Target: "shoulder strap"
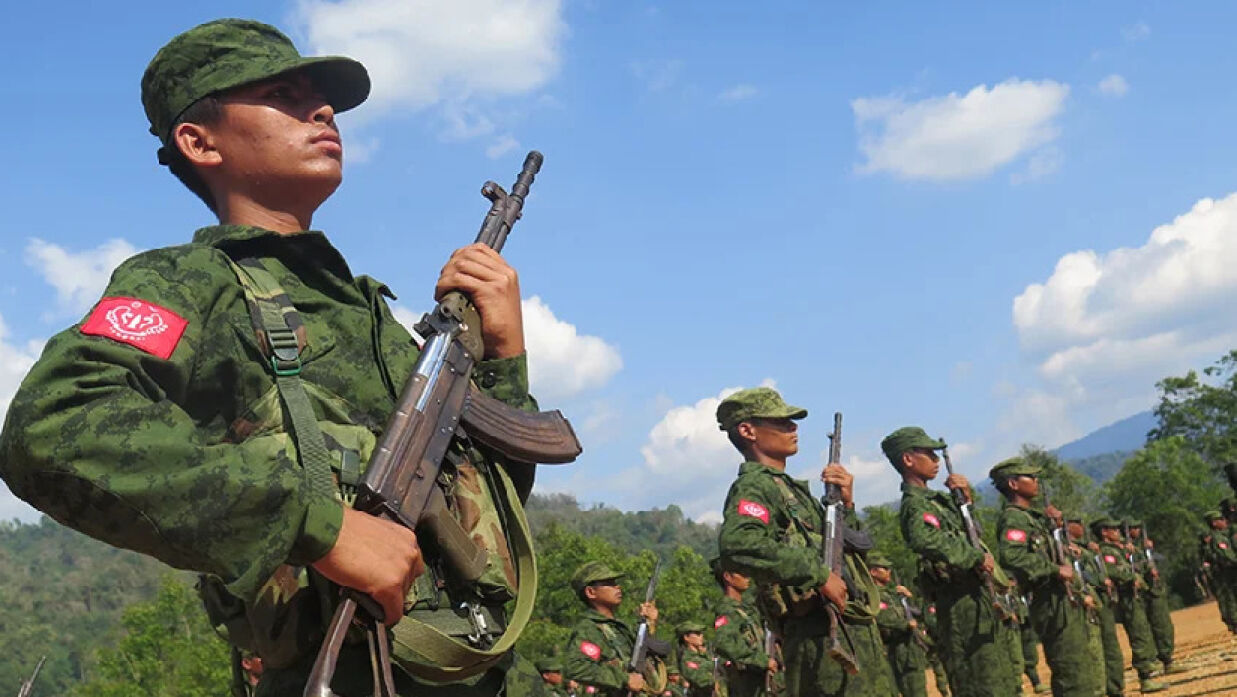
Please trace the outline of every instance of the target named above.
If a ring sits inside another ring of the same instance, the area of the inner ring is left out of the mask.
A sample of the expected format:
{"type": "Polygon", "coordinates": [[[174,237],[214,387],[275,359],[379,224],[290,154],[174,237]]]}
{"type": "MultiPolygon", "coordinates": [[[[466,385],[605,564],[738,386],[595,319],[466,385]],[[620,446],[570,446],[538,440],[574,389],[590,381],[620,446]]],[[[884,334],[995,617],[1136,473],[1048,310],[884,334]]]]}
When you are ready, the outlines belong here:
{"type": "Polygon", "coordinates": [[[309,490],[322,496],[334,497],[336,492],[331,472],[330,457],[310,401],[300,380],[302,346],[304,342],[304,326],[299,314],[272,274],[255,257],[234,261],[229,258],[229,263],[243,288],[255,331],[259,336],[275,379],[278,391],[291,420],[292,434],[305,474],[305,480],[309,490]]]}

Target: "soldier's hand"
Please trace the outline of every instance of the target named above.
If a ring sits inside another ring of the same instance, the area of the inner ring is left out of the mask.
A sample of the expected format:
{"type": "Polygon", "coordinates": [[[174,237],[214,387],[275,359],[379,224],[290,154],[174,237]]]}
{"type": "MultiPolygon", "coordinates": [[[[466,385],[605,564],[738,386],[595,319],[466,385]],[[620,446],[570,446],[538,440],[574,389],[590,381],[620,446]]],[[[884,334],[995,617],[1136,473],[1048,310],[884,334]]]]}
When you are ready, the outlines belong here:
{"type": "Polygon", "coordinates": [[[506,358],[520,355],[525,349],[519,282],[517,273],[496,251],[484,244],[475,243],[455,251],[441,271],[435,290],[435,299],[439,300],[449,291],[458,290],[468,295],[481,316],[485,358],[506,358]]]}
{"type": "Polygon", "coordinates": [[[830,463],[824,469],[821,476],[822,482],[839,486],[841,493],[843,503],[849,506],[853,504],[853,477],[840,463],[830,463]]]}
{"type": "Polygon", "coordinates": [[[1059,509],[1052,505],[1049,505],[1044,508],[1044,514],[1055,521],[1058,526],[1060,526],[1063,515],[1059,509]]]}
{"type": "Polygon", "coordinates": [[[1072,557],[1078,558],[1082,556],[1082,549],[1076,544],[1071,542],[1068,546],[1068,550],[1072,557]]]}
{"type": "Polygon", "coordinates": [[[1083,603],[1085,608],[1093,610],[1096,609],[1097,605],[1095,598],[1092,595],[1088,594],[1083,597],[1083,603]]]}
{"type": "Polygon", "coordinates": [[[835,573],[831,573],[826,582],[819,589],[819,593],[835,605],[839,611],[844,610],[847,599],[847,590],[846,585],[840,574],[835,573]]]}
{"type": "Polygon", "coordinates": [[[650,623],[656,623],[659,616],[658,610],[654,602],[647,602],[641,604],[639,608],[639,614],[650,623]]]}
{"type": "Polygon", "coordinates": [[[908,627],[913,630],[918,628],[918,623],[915,619],[911,619],[909,620],[908,621],[908,627]]]}
{"type": "Polygon", "coordinates": [[[627,686],[628,690],[632,692],[639,692],[644,688],[645,682],[643,677],[637,673],[628,673],[627,686]]]}
{"type": "Polygon", "coordinates": [[[995,567],[995,560],[991,554],[985,554],[978,566],[978,569],[985,574],[993,574],[995,567]]]}
{"type": "Polygon", "coordinates": [[[426,570],[415,533],[407,528],[387,520],[345,507],[342,526],[334,547],[311,566],[328,579],[342,586],[354,589],[372,598],[384,611],[383,622],[389,626],[395,625],[403,616],[404,600],[414,580],[426,570]]]}
{"type": "Polygon", "coordinates": [[[895,588],[895,592],[902,595],[907,598],[912,598],[912,593],[907,588],[901,585],[897,585],[895,588]]]}
{"type": "Polygon", "coordinates": [[[1159,580],[1160,575],[1159,574],[1158,569],[1150,569],[1150,574],[1153,580],[1159,580]]]}
{"type": "Polygon", "coordinates": [[[1110,593],[1114,590],[1115,586],[1114,582],[1110,578],[1106,578],[1104,581],[1105,586],[1107,591],[1110,593]]]}
{"type": "Polygon", "coordinates": [[[949,489],[959,489],[964,492],[967,503],[973,503],[969,481],[965,476],[959,473],[955,473],[948,476],[945,481],[945,486],[949,489]]]}
{"type": "Polygon", "coordinates": [[[1074,570],[1071,565],[1066,564],[1058,567],[1058,576],[1064,581],[1068,581],[1074,579],[1074,570]]]}
{"type": "Polygon", "coordinates": [[[1100,548],[1097,542],[1089,542],[1087,545],[1087,549],[1095,553],[1100,553],[1100,548]]]}

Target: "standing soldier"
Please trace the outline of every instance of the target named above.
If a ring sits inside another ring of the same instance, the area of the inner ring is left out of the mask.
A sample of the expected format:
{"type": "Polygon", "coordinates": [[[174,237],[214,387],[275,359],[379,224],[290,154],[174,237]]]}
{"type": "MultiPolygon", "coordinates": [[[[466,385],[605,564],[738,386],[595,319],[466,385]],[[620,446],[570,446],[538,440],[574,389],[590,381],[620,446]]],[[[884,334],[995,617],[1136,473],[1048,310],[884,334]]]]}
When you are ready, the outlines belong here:
{"type": "Polygon", "coordinates": [[[538,697],[567,697],[568,693],[563,674],[563,662],[557,656],[536,661],[536,669],[540,674],[542,681],[538,691],[534,693],[538,697]]]}
{"type": "Polygon", "coordinates": [[[773,673],[778,670],[776,659],[765,651],[765,629],[758,611],[745,595],[750,585],[750,579],[742,573],[730,569],[719,560],[714,565],[715,577],[724,593],[716,608],[714,647],[729,697],[753,697],[766,694],[773,673]]]}
{"type": "Polygon", "coordinates": [[[1145,534],[1141,520],[1132,520],[1127,522],[1136,569],[1142,576],[1148,590],[1142,597],[1146,614],[1153,636],[1159,660],[1166,675],[1188,672],[1188,668],[1174,664],[1175,629],[1172,623],[1167,594],[1167,585],[1160,576],[1158,566],[1155,561],[1154,542],[1145,534]]]}
{"type": "Polygon", "coordinates": [[[881,604],[877,621],[898,688],[903,697],[926,697],[927,644],[924,632],[916,618],[909,613],[905,599],[911,597],[910,591],[903,586],[892,584],[891,563],[888,557],[878,552],[871,552],[867,559],[873,580],[880,586],[881,604]]]}
{"type": "MultiPolygon", "coordinates": [[[[971,545],[962,511],[950,494],[929,489],[927,483],[938,475],[940,458],[936,452],[946,447],[943,442],[930,438],[920,427],[903,427],[881,441],[882,451],[903,479],[900,521],[903,536],[911,550],[920,556],[921,586],[935,601],[940,629],[940,641],[936,644],[944,661],[953,697],[1007,697],[1015,667],[1011,665],[1005,633],[1009,631],[995,605],[997,600],[986,587],[985,579],[997,576],[1002,589],[1006,584],[1004,574],[997,569],[994,558],[987,550],[971,545]]],[[[962,491],[968,503],[972,501],[969,483],[963,474],[952,474],[945,481],[948,488],[962,491]]]]}
{"type": "Polygon", "coordinates": [[[1218,511],[1209,511],[1204,515],[1210,529],[1203,537],[1200,551],[1203,563],[1210,571],[1212,582],[1212,589],[1217,601],[1222,618],[1232,633],[1237,634],[1237,551],[1234,547],[1228,526],[1228,520],[1218,511]]]}
{"type": "MultiPolygon", "coordinates": [[[[667,683],[666,688],[662,693],[662,697],[686,697],[689,693],[687,688],[685,688],[683,676],[680,670],[673,665],[667,666],[667,683]]],[[[705,694],[713,695],[711,691],[705,694]]]]}
{"type": "Polygon", "coordinates": [[[686,622],[679,625],[676,632],[679,639],[678,668],[681,678],[685,680],[688,686],[686,690],[687,697],[710,697],[714,691],[713,668],[713,657],[706,646],[704,636],[705,626],[697,622],[686,622]]]}
{"type": "Polygon", "coordinates": [[[1103,676],[1102,692],[1109,697],[1120,697],[1124,692],[1124,675],[1123,658],[1115,626],[1114,610],[1116,595],[1114,586],[1107,576],[1098,544],[1087,539],[1083,518],[1067,518],[1066,527],[1070,555],[1075,559],[1075,568],[1080,570],[1087,588],[1095,603],[1095,608],[1091,622],[1093,635],[1092,642],[1099,645],[1093,650],[1095,665],[1103,665],[1103,673],[1096,673],[1103,676]]]}
{"type": "MultiPolygon", "coordinates": [[[[637,633],[614,616],[622,600],[622,589],[619,581],[624,575],[599,562],[591,561],[581,565],[573,575],[570,582],[574,593],[590,608],[585,616],[577,622],[565,648],[564,677],[577,682],[590,694],[597,694],[603,697],[624,697],[629,691],[639,693],[645,689],[645,677],[629,668],[637,633]]],[[[639,613],[648,623],[650,636],[655,630],[658,612],[653,602],[640,605],[639,613]]]]}
{"type": "Polygon", "coordinates": [[[1133,658],[1132,663],[1140,679],[1140,688],[1143,693],[1165,690],[1167,686],[1151,678],[1158,668],[1155,656],[1155,646],[1142,604],[1137,596],[1146,589],[1142,580],[1134,571],[1127,557],[1127,550],[1121,539],[1121,522],[1111,518],[1101,518],[1095,522],[1101,533],[1100,553],[1104,563],[1107,576],[1114,583],[1117,593],[1117,609],[1116,618],[1125,628],[1129,641],[1133,658]]]}
{"type": "MultiPolygon", "coordinates": [[[[482,578],[461,578],[432,554],[427,566],[414,531],[350,507],[362,474],[420,354],[387,305],[388,286],[353,271],[325,234],[312,230],[313,216],[343,181],[343,148],[336,115],[365,101],[371,84],[362,64],[343,57],[302,57],[287,37],[270,25],[236,18],[203,23],[171,39],[151,60],[141,80],[141,98],[161,163],[207,205],[220,223],[197,230],[189,244],[145,251],[117,266],[101,299],[83,321],[51,339],[12,402],[0,447],[0,469],[12,491],[63,524],[99,539],[200,573],[209,613],[239,648],[255,649],[264,661],[259,694],[301,695],[343,585],[373,600],[392,633],[397,694],[499,695],[514,654],[489,649],[507,643],[484,629],[507,626],[506,605],[533,576],[515,577],[516,561],[531,563],[531,549],[502,558],[499,550],[514,549],[534,471],[460,439],[450,441],[439,486],[451,510],[480,511],[471,520],[495,521],[463,531],[463,540],[485,539],[494,563],[482,578]],[[451,656],[456,665],[437,665],[429,656],[451,656]],[[468,620],[456,612],[466,602],[468,620]]],[[[456,251],[437,278],[436,298],[456,289],[468,295],[483,319],[484,352],[476,366],[479,389],[517,408],[530,408],[518,277],[500,255],[482,243],[456,251]]],[[[349,696],[373,692],[370,650],[364,640],[345,642],[331,689],[349,696]]]]}
{"type": "Polygon", "coordinates": [[[998,548],[1001,565],[1016,578],[1020,587],[1030,594],[1030,614],[1035,631],[1042,644],[1051,673],[1052,694],[1056,697],[1093,697],[1095,693],[1092,668],[1087,661],[1088,639],[1084,604],[1089,598],[1082,595],[1070,560],[1055,558],[1051,517],[1060,519],[1060,512],[1050,506],[1044,513],[1030,508],[1031,502],[1039,493],[1038,478],[1040,467],[1018,456],[1003,461],[990,469],[990,479],[1005,499],[998,522],[998,548]]]}
{"type": "Polygon", "coordinates": [[[1051,691],[1051,685],[1042,684],[1038,674],[1039,652],[1039,640],[1031,623],[1029,602],[1026,595],[1015,585],[1013,592],[1017,593],[1013,607],[1019,619],[1018,633],[1020,642],[1021,654],[1020,660],[1024,675],[1028,678],[1035,694],[1051,691]]]}
{"type": "Polygon", "coordinates": [[[745,459],[726,497],[719,537],[720,555],[725,568],[737,570],[755,580],[783,641],[787,690],[792,695],[887,696],[896,690],[875,623],[880,596],[858,551],[870,548],[870,540],[858,532],[860,526],[852,498],[852,477],[840,463],[828,463],[821,479],[840,488],[846,526],[853,532],[844,555],[845,580],[822,563],[821,554],[825,512],[806,482],[786,475],[786,459],[798,452],[797,420],[806,417],[807,410],[787,405],[775,390],[764,387],[739,391],[720,402],[716,415],[720,427],[745,459]],[[859,674],[850,674],[830,656],[831,620],[824,603],[831,603],[843,613],[843,626],[832,628],[859,665],[859,674]]]}

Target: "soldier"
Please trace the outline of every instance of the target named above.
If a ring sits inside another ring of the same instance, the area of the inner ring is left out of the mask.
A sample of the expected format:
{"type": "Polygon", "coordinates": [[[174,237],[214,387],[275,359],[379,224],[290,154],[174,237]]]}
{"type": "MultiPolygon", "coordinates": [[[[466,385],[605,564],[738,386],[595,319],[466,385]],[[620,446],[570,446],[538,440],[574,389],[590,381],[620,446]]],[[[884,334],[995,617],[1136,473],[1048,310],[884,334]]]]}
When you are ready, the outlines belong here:
{"type": "Polygon", "coordinates": [[[753,697],[766,694],[772,674],[778,670],[777,660],[765,651],[765,629],[760,614],[744,593],[750,588],[750,579],[742,573],[728,569],[719,559],[714,564],[714,574],[723,594],[716,607],[714,646],[729,697],[753,697]]]}
{"type": "MultiPolygon", "coordinates": [[[[640,673],[628,670],[637,634],[614,615],[622,600],[622,589],[619,581],[624,575],[599,562],[590,561],[581,565],[572,576],[570,582],[573,592],[590,608],[585,616],[576,623],[565,648],[564,676],[603,697],[618,697],[629,692],[642,692],[645,688],[645,677],[640,673]]],[[[655,630],[658,613],[655,604],[650,602],[640,605],[639,613],[648,623],[650,635],[655,630]]]]}
{"type": "Polygon", "coordinates": [[[1107,577],[1104,564],[1097,543],[1088,539],[1083,518],[1074,517],[1066,520],[1066,531],[1069,544],[1068,551],[1075,560],[1075,567],[1080,570],[1084,581],[1095,603],[1094,615],[1091,621],[1093,635],[1092,642],[1099,645],[1093,649],[1095,665],[1103,665],[1102,680],[1102,692],[1109,697],[1118,697],[1124,693],[1124,675],[1123,658],[1115,626],[1115,610],[1116,598],[1115,587],[1107,577]]]}
{"type": "MultiPolygon", "coordinates": [[[[102,298],[83,321],[50,340],[13,400],[0,444],[0,469],[12,491],[60,522],[113,545],[149,554],[175,567],[200,571],[213,619],[243,629],[266,663],[258,694],[301,695],[339,584],[371,597],[395,632],[398,694],[496,695],[502,688],[511,653],[474,662],[467,684],[440,685],[442,668],[468,669],[422,662],[398,638],[408,627],[439,628],[416,650],[445,649],[477,657],[477,647],[464,638],[476,630],[453,610],[467,599],[489,627],[505,627],[505,605],[516,592],[502,562],[488,585],[426,573],[416,534],[401,525],[351,509],[347,503],[419,354],[416,345],[387,306],[388,287],[366,276],[355,276],[322,232],[311,231],[313,215],[342,181],[343,149],[335,115],[364,101],[370,82],[363,65],[345,57],[302,58],[288,38],[268,24],[230,18],[200,25],[174,38],[155,55],[143,75],[141,94],[151,133],[160,140],[159,160],[213,211],[220,224],[199,229],[190,244],[143,252],[117,267],[102,298]]],[[[443,269],[434,292],[462,291],[472,299],[484,322],[484,358],[477,367],[480,389],[516,407],[530,408],[517,274],[496,252],[478,244],[458,250],[443,269]]],[[[471,472],[490,507],[518,512],[533,482],[533,467],[498,461],[457,440],[443,485],[471,472]]],[[[342,696],[372,693],[370,655],[364,641],[345,644],[332,688],[342,696]]],[[[471,496],[460,487],[443,492],[448,499],[471,496]]]]}
{"type": "Polygon", "coordinates": [[[926,697],[927,644],[924,632],[916,618],[905,611],[902,599],[913,596],[904,586],[892,584],[891,563],[886,555],[873,551],[867,558],[871,575],[880,588],[881,602],[877,621],[899,691],[903,697],[926,697]]]}
{"type": "Polygon", "coordinates": [[[1142,522],[1138,520],[1132,520],[1126,522],[1130,535],[1136,570],[1142,575],[1148,591],[1142,595],[1142,599],[1147,617],[1154,639],[1158,658],[1162,665],[1165,674],[1175,674],[1187,672],[1189,668],[1175,664],[1173,659],[1175,639],[1175,632],[1168,603],[1167,586],[1159,573],[1158,566],[1154,561],[1154,542],[1144,534],[1142,522]]]}
{"type": "Polygon", "coordinates": [[[1026,595],[1020,592],[1015,584],[1015,599],[1014,608],[1019,620],[1018,634],[1021,654],[1018,660],[1021,666],[1035,693],[1042,693],[1051,691],[1051,685],[1042,684],[1038,674],[1039,652],[1039,640],[1031,623],[1029,602],[1026,595]]]}
{"type": "MultiPolygon", "coordinates": [[[[993,556],[985,550],[975,548],[969,541],[962,513],[949,493],[930,490],[926,484],[937,476],[939,468],[938,450],[945,448],[944,442],[930,438],[920,427],[904,427],[893,432],[880,442],[882,451],[903,479],[900,523],[903,536],[911,550],[920,556],[922,589],[935,601],[941,640],[936,644],[944,661],[953,697],[1007,697],[1016,667],[1011,665],[1005,633],[1009,631],[994,605],[997,600],[988,594],[983,580],[986,575],[999,575],[998,583],[1004,588],[1004,574],[997,569],[993,556]]],[[[961,489],[971,501],[970,484],[962,474],[952,474],[946,480],[947,487],[961,489]]]]}
{"type": "Polygon", "coordinates": [[[854,531],[843,560],[848,577],[845,581],[822,563],[820,554],[825,512],[806,482],[786,475],[786,459],[798,452],[797,420],[806,417],[807,410],[787,405],[775,390],[763,387],[739,391],[723,400],[717,410],[718,424],[745,459],[726,497],[719,537],[720,555],[727,568],[737,570],[755,580],[783,641],[787,691],[793,695],[890,695],[895,689],[875,624],[880,599],[858,549],[871,547],[870,539],[861,533],[851,494],[853,478],[840,463],[830,463],[824,470],[822,479],[841,488],[846,526],[854,531]],[[836,631],[859,665],[859,675],[848,674],[840,663],[830,658],[830,618],[823,603],[829,602],[844,613],[843,626],[836,631]]]}
{"type": "Polygon", "coordinates": [[[1210,572],[1212,580],[1212,589],[1217,600],[1221,616],[1231,633],[1237,634],[1237,551],[1234,547],[1226,518],[1218,511],[1209,511],[1204,515],[1210,529],[1203,537],[1200,551],[1203,563],[1210,572]]]}
{"type": "Polygon", "coordinates": [[[939,625],[937,619],[937,613],[935,604],[930,602],[925,606],[921,616],[926,634],[930,641],[927,656],[929,664],[933,672],[936,690],[940,693],[941,697],[950,697],[947,675],[937,648],[941,639],[939,632],[939,625]]]}
{"type": "MultiPolygon", "coordinates": [[[[689,688],[685,688],[683,676],[678,668],[670,664],[667,668],[667,682],[666,689],[662,691],[662,697],[686,697],[689,688]]],[[[705,694],[712,695],[712,691],[705,694]]]]}
{"type": "Polygon", "coordinates": [[[542,679],[539,689],[535,694],[539,697],[567,697],[568,693],[563,674],[563,662],[557,656],[536,661],[536,668],[542,679]]]}
{"type": "Polygon", "coordinates": [[[1140,688],[1143,693],[1165,690],[1167,685],[1151,679],[1158,671],[1154,644],[1142,605],[1137,596],[1145,589],[1145,585],[1130,565],[1126,548],[1121,539],[1121,522],[1111,518],[1101,518],[1095,522],[1103,538],[1099,546],[1107,577],[1112,580],[1117,592],[1117,606],[1116,619],[1125,627],[1133,656],[1133,666],[1140,679],[1140,688]]]}
{"type": "Polygon", "coordinates": [[[1084,604],[1090,597],[1081,596],[1073,566],[1068,560],[1053,559],[1052,517],[1060,518],[1060,512],[1051,507],[1042,512],[1031,508],[1031,502],[1039,493],[1038,478],[1040,467],[1018,456],[1003,461],[992,468],[989,474],[994,486],[1006,498],[997,523],[998,550],[1001,564],[1030,595],[1030,611],[1032,623],[1043,647],[1051,673],[1052,694],[1057,697],[1093,697],[1096,690],[1087,658],[1088,637],[1084,604]]]}
{"type": "Polygon", "coordinates": [[[714,671],[713,658],[706,646],[704,636],[705,626],[697,622],[686,622],[679,625],[675,633],[679,638],[678,671],[687,684],[686,697],[710,697],[713,693],[714,684],[713,675],[714,671]]]}

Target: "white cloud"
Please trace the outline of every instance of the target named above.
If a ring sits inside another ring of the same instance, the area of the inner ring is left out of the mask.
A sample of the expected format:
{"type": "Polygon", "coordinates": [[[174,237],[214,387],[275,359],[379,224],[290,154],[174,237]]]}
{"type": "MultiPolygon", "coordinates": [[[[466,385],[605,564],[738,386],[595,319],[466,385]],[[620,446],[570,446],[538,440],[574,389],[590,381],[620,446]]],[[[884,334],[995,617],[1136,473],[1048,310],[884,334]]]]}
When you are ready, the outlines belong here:
{"type": "Polygon", "coordinates": [[[486,150],[486,155],[491,159],[496,159],[516,148],[520,146],[520,142],[508,134],[500,137],[493,142],[486,150]]]}
{"type": "Polygon", "coordinates": [[[1028,158],[1025,170],[1011,175],[1010,179],[1013,184],[1017,185],[1040,179],[1057,171],[1061,165],[1063,156],[1059,148],[1053,145],[1042,147],[1028,158]]]}
{"type": "Polygon", "coordinates": [[[1122,28],[1121,32],[1124,39],[1129,42],[1135,42],[1145,39],[1150,36],[1151,30],[1148,24],[1144,21],[1140,21],[1122,28]]]}
{"type": "Polygon", "coordinates": [[[618,349],[596,336],[580,334],[575,326],[557,318],[547,305],[536,295],[522,301],[531,390],[538,398],[551,402],[605,385],[622,367],[622,360],[618,349]]]}
{"type": "Polygon", "coordinates": [[[1155,396],[1155,380],[1210,363],[1237,344],[1237,331],[1226,321],[1237,286],[1237,193],[1218,200],[1202,199],[1172,222],[1155,228],[1143,246],[1108,251],[1080,250],[1062,256],[1048,280],[1030,285],[1013,301],[1013,321],[1025,353],[1036,362],[1040,383],[1017,391],[1005,425],[1027,424],[1047,433],[1036,440],[1053,445],[1078,434],[1077,420],[1081,417],[1095,426],[1148,407],[1155,396]]]}
{"type": "Polygon", "coordinates": [[[964,95],[955,93],[908,103],[899,97],[859,98],[851,102],[859,135],[859,146],[867,160],[857,169],[862,173],[887,172],[907,179],[956,180],[983,176],[1055,140],[1060,133],[1054,119],[1063,111],[1070,87],[1052,80],[1030,81],[1011,79],[994,86],[978,85],[964,95]]]}
{"type": "MultiPolygon", "coordinates": [[[[20,383],[34,363],[42,349],[42,341],[31,341],[21,345],[9,343],[8,327],[0,316],[0,418],[4,415],[20,383]]],[[[37,520],[39,513],[14,496],[0,484],[0,520],[9,520],[13,518],[29,521],[37,520]]]]}
{"type": "Polygon", "coordinates": [[[1125,96],[1129,90],[1129,86],[1126,80],[1120,74],[1111,74],[1102,79],[1097,86],[1098,91],[1103,95],[1117,98],[1125,96]]]}
{"type": "Polygon", "coordinates": [[[56,290],[58,307],[65,312],[83,312],[98,300],[106,286],[112,272],[121,262],[137,253],[137,249],[123,239],[109,240],[96,248],[79,252],[71,252],[57,245],[35,238],[29,241],[25,250],[26,263],[37,270],[48,284],[56,290]]]}
{"type": "Polygon", "coordinates": [[[739,84],[728,88],[718,95],[718,99],[724,102],[735,102],[748,100],[754,97],[758,94],[757,88],[748,84],[739,84]]]}
{"type": "Polygon", "coordinates": [[[636,78],[641,81],[649,92],[663,92],[667,90],[678,82],[684,66],[683,60],[672,59],[659,61],[652,60],[635,62],[631,65],[631,69],[636,78]]]}

